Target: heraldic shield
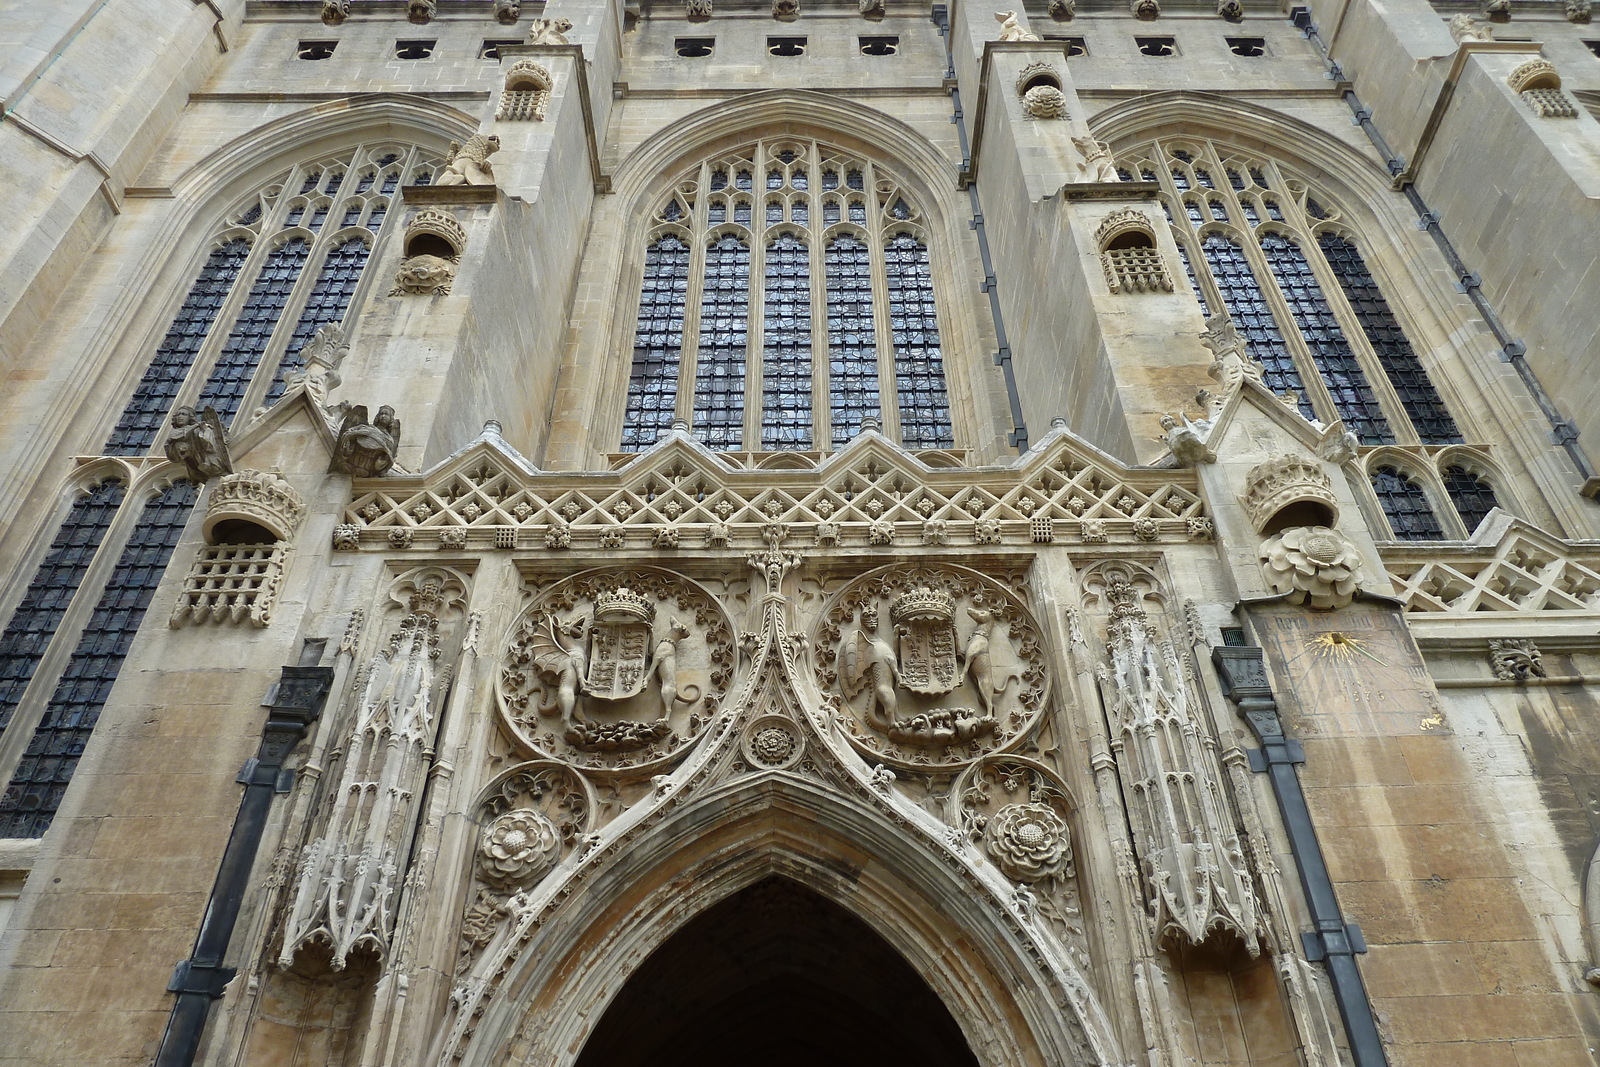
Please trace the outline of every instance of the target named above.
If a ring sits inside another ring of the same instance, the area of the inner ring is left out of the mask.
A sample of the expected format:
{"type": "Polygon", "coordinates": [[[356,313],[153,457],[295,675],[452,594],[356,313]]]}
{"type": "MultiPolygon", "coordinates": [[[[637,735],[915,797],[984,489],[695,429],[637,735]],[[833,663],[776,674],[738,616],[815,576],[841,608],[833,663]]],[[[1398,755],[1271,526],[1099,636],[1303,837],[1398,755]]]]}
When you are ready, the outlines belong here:
{"type": "Polygon", "coordinates": [[[596,699],[617,701],[625,700],[641,692],[650,678],[653,606],[648,598],[625,587],[597,596],[593,625],[590,630],[587,674],[584,680],[584,690],[596,699]]]}
{"type": "Polygon", "coordinates": [[[951,692],[962,680],[954,621],[954,603],[952,597],[942,591],[924,586],[910,590],[895,601],[891,610],[898,640],[898,662],[899,684],[912,692],[930,696],[938,696],[951,692]]]}

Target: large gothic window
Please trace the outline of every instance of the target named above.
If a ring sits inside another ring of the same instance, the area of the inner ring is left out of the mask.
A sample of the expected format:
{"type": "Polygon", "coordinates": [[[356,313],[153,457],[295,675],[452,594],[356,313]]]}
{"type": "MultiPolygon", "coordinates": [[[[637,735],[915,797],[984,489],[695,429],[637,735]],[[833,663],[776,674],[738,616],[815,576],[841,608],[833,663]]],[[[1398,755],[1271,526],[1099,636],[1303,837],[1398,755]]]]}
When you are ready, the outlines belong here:
{"type": "MultiPolygon", "coordinates": [[[[170,323],[102,450],[108,456],[139,456],[161,449],[162,431],[177,407],[213,405],[227,422],[283,396],[288,374],[302,366],[298,353],[322,326],[342,322],[360,294],[369,261],[402,183],[427,184],[437,165],[415,146],[379,143],[299,164],[277,175],[215,221],[208,247],[199,251],[187,290],[171,295],[170,323]]],[[[196,500],[197,488],[158,469],[139,489],[112,477],[81,489],[51,541],[20,602],[0,634],[0,783],[0,836],[38,836],[47,830],[196,500]]]]}
{"type": "Polygon", "coordinates": [[[300,368],[299,352],[321,326],[343,321],[355,297],[376,241],[381,237],[393,195],[403,182],[426,183],[436,166],[415,147],[385,144],[299,165],[259,189],[216,224],[212,247],[105,447],[106,454],[135,455],[150,451],[176,405],[215,406],[226,421],[282,396],[288,373],[300,368]]]}
{"type": "Polygon", "coordinates": [[[1461,444],[1464,438],[1372,272],[1360,240],[1331,199],[1277,163],[1223,145],[1201,141],[1159,141],[1122,153],[1121,178],[1156,182],[1183,264],[1203,313],[1226,311],[1273,391],[1294,395],[1297,407],[1309,420],[1342,420],[1367,452],[1396,445],[1416,460],[1412,477],[1388,466],[1372,473],[1373,503],[1385,514],[1397,539],[1423,539],[1462,535],[1452,520],[1435,517],[1428,499],[1450,500],[1468,533],[1496,503],[1494,487],[1482,476],[1448,465],[1437,446],[1461,444]]]}
{"type": "Polygon", "coordinates": [[[910,449],[946,448],[954,445],[928,236],[912,197],[894,177],[872,163],[814,141],[760,142],[702,163],[680,179],[658,205],[645,244],[621,447],[628,452],[648,448],[680,417],[707,446],[721,450],[826,450],[844,445],[869,418],[910,449]]]}

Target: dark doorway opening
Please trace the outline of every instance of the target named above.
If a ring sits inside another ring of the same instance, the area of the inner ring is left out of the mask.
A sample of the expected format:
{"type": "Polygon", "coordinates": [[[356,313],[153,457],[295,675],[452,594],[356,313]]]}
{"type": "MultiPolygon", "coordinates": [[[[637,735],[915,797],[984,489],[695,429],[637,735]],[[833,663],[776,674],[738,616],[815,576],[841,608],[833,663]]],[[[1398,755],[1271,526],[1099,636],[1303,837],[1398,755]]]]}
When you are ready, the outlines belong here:
{"type": "Polygon", "coordinates": [[[950,1012],[908,963],[871,928],[843,908],[790,880],[770,879],[738,893],[690,921],[641,965],[606,1011],[579,1058],[577,1067],[812,1067],[882,1067],[886,1064],[917,1063],[921,1067],[976,1067],[976,1062],[950,1012]]]}

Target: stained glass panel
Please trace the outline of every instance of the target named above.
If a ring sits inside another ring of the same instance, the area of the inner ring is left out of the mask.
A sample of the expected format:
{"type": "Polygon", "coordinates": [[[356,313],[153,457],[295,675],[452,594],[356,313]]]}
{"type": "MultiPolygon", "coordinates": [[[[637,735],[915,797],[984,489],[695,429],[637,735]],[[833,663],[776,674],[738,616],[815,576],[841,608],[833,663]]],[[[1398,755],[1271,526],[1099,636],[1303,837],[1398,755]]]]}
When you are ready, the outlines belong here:
{"type": "Polygon", "coordinates": [[[926,246],[911,235],[902,233],[888,241],[885,250],[890,320],[893,337],[902,445],[910,449],[952,447],[954,443],[931,275],[926,246]]]}
{"type": "Polygon", "coordinates": [[[841,447],[857,434],[863,417],[881,418],[870,256],[868,247],[852,236],[839,236],[830,241],[825,250],[825,274],[827,297],[830,409],[833,446],[841,447]]]}
{"type": "Polygon", "coordinates": [[[699,339],[695,378],[694,411],[691,424],[696,437],[712,449],[736,449],[741,448],[745,392],[746,358],[749,318],[750,250],[737,236],[725,235],[708,245],[700,310],[699,339]]]}
{"type": "Polygon", "coordinates": [[[812,440],[812,374],[810,262],[808,246],[793,235],[782,235],[767,247],[765,266],[765,309],[763,319],[763,364],[762,447],[766,449],[810,449],[812,440]]]}
{"type": "Polygon", "coordinates": [[[647,250],[633,350],[628,400],[621,445],[623,451],[639,451],[652,445],[662,433],[670,429],[674,415],[679,374],[690,262],[690,248],[675,236],[658,237],[647,250]]]}

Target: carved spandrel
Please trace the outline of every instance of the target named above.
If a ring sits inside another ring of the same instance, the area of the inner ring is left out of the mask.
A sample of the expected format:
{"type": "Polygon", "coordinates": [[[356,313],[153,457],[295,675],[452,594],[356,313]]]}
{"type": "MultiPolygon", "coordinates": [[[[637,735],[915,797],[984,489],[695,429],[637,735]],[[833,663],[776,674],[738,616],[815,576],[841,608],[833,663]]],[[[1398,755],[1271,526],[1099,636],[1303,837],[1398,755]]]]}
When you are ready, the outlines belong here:
{"type": "Polygon", "coordinates": [[[870,760],[926,769],[950,768],[1012,744],[1032,728],[1045,704],[1048,684],[1038,632],[1022,603],[997,583],[961,567],[899,567],[874,572],[850,584],[833,598],[816,630],[817,677],[841,727],[870,760]]]}

